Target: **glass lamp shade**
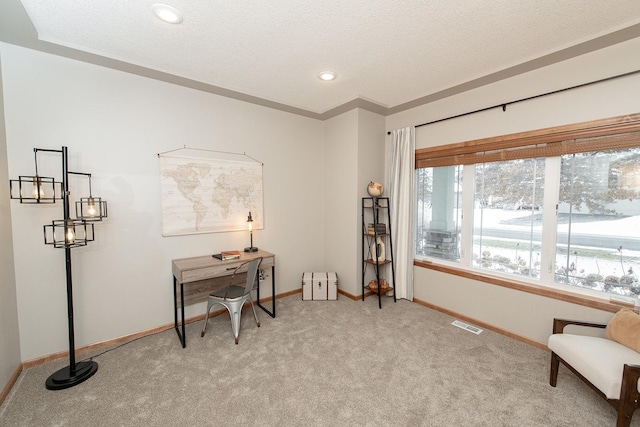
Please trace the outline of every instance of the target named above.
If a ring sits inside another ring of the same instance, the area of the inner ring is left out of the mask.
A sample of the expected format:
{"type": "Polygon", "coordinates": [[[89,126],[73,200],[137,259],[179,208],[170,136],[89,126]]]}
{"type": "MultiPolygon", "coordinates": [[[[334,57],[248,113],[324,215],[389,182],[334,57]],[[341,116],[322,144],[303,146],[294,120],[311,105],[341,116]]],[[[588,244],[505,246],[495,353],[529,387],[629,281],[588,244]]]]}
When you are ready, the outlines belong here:
{"type": "Polygon", "coordinates": [[[56,181],[50,177],[37,176],[21,176],[16,180],[10,180],[10,198],[20,200],[20,203],[54,203],[58,200],[62,200],[62,183],[56,181]]]}
{"type": "Polygon", "coordinates": [[[73,219],[69,220],[55,220],[49,225],[44,225],[44,236],[45,244],[52,245],[56,248],[70,248],[84,246],[89,242],[94,240],[94,225],[83,219],[73,219]]]}
{"type": "Polygon", "coordinates": [[[107,217],[107,201],[102,201],[100,197],[87,197],[75,202],[76,208],[76,217],[88,221],[101,221],[102,219],[107,217]]]}
{"type": "Polygon", "coordinates": [[[252,233],[253,225],[253,219],[251,213],[250,211],[247,220],[248,225],[248,229],[250,233],[250,247],[247,247],[243,250],[246,252],[255,252],[259,249],[258,248],[253,246],[253,237],[252,233]]]}

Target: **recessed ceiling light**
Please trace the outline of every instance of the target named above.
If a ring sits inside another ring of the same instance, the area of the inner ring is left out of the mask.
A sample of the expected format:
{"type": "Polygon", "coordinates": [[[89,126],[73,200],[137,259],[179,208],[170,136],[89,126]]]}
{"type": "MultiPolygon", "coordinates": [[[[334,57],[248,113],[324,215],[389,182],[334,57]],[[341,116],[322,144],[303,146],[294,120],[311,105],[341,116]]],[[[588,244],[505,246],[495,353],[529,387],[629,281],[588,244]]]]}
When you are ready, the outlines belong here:
{"type": "Polygon", "coordinates": [[[183,18],[181,12],[174,8],[168,5],[162,4],[154,4],[152,7],[153,12],[155,13],[158,18],[168,23],[174,24],[178,24],[183,22],[183,18]]]}
{"type": "Polygon", "coordinates": [[[337,76],[335,72],[329,71],[324,71],[320,73],[319,73],[318,77],[322,80],[325,81],[329,81],[334,80],[337,76]]]}

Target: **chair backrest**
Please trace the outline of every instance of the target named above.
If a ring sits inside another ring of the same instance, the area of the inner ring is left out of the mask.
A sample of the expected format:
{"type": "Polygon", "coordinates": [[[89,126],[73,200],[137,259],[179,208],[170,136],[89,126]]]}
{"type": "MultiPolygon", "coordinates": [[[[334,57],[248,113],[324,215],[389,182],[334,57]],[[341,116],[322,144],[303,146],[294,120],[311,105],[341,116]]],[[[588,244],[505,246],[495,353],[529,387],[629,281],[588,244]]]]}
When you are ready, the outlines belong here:
{"type": "Polygon", "coordinates": [[[258,272],[258,270],[263,258],[259,257],[254,259],[248,264],[247,271],[246,281],[244,294],[250,293],[253,288],[258,272]]]}

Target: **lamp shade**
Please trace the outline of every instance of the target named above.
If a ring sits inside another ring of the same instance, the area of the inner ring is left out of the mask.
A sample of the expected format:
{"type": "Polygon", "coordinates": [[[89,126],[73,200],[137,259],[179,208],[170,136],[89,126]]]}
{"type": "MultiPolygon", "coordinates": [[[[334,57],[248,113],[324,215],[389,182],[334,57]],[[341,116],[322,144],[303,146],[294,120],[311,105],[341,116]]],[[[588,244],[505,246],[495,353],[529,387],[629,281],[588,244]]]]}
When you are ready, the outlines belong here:
{"type": "Polygon", "coordinates": [[[44,226],[44,236],[45,244],[52,245],[56,248],[70,248],[84,246],[89,242],[94,240],[94,228],[93,224],[82,219],[69,219],[67,220],[53,220],[51,224],[44,226]]]}
{"type": "Polygon", "coordinates": [[[253,246],[253,237],[252,233],[253,219],[251,213],[249,210],[249,214],[247,219],[248,227],[250,234],[250,246],[245,248],[244,251],[247,252],[255,252],[259,249],[258,248],[253,246]]]}
{"type": "Polygon", "coordinates": [[[21,176],[16,180],[10,180],[10,198],[20,200],[20,203],[54,203],[58,200],[62,200],[62,183],[54,181],[54,178],[35,175],[36,176],[21,176]]]}
{"type": "Polygon", "coordinates": [[[87,197],[75,202],[76,208],[76,217],[88,221],[102,221],[102,219],[107,217],[107,201],[102,201],[100,197],[87,197]]]}

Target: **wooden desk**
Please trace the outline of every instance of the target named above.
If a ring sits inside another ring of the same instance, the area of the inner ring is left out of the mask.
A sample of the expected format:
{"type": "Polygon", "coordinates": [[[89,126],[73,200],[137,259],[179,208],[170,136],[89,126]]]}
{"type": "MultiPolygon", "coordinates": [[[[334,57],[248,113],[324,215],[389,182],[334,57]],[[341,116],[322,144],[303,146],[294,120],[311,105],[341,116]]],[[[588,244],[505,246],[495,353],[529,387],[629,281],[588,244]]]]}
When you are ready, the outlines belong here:
{"type": "MultiPolygon", "coordinates": [[[[257,305],[272,317],[275,317],[275,255],[262,250],[253,253],[241,252],[240,259],[222,261],[212,256],[212,255],[172,260],[174,303],[174,327],[183,347],[186,347],[184,306],[207,300],[208,295],[215,290],[225,287],[229,284],[230,277],[237,266],[245,262],[259,257],[263,257],[260,269],[271,267],[272,277],[272,311],[267,310],[260,302],[260,280],[258,280],[257,291],[257,305]],[[181,330],[178,321],[178,307],[181,312],[181,330]],[[180,287],[178,292],[178,283],[180,287]]],[[[246,266],[238,271],[246,273],[246,266]]],[[[239,277],[245,278],[246,274],[239,277]]],[[[241,285],[246,282],[242,281],[241,285]]]]}

